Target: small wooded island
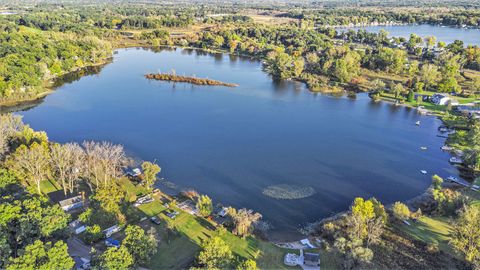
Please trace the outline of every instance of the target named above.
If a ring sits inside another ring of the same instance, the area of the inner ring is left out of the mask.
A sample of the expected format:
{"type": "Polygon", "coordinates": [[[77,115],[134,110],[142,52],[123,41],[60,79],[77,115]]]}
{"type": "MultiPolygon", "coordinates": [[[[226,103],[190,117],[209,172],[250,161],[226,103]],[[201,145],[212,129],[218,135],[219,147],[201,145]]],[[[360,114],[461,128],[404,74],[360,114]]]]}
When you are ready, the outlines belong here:
{"type": "Polygon", "coordinates": [[[171,73],[159,73],[155,74],[151,73],[144,76],[148,79],[160,80],[164,81],[179,82],[189,83],[197,85],[223,86],[232,87],[237,87],[238,85],[239,84],[227,83],[223,82],[206,78],[200,78],[189,76],[181,76],[171,73]]]}

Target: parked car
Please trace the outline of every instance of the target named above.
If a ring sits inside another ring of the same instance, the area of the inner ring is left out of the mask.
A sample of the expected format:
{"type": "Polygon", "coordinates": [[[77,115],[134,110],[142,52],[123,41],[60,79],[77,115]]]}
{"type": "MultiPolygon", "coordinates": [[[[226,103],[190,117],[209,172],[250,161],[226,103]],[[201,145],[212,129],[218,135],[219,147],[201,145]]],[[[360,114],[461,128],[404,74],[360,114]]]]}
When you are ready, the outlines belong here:
{"type": "Polygon", "coordinates": [[[120,241],[115,239],[109,238],[108,237],[105,241],[105,245],[108,247],[116,247],[116,248],[120,247],[120,241]]]}
{"type": "Polygon", "coordinates": [[[150,218],[150,221],[155,224],[158,225],[162,224],[161,223],[159,219],[155,216],[154,216],[150,218]]]}
{"type": "Polygon", "coordinates": [[[172,219],[173,219],[177,218],[175,217],[180,213],[171,209],[167,209],[165,212],[165,215],[172,219]]]}

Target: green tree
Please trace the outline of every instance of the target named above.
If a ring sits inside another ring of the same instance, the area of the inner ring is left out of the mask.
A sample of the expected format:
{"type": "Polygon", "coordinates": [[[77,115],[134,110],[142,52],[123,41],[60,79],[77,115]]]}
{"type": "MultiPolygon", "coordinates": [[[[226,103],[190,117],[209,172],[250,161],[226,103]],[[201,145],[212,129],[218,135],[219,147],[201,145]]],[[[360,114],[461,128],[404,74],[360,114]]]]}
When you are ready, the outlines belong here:
{"type": "Polygon", "coordinates": [[[85,233],[85,241],[88,243],[94,243],[98,241],[103,237],[103,233],[100,226],[96,224],[87,227],[85,233]]]}
{"type": "Polygon", "coordinates": [[[455,225],[453,228],[453,230],[450,244],[458,251],[462,253],[467,261],[473,263],[476,267],[480,267],[480,208],[473,206],[465,206],[461,212],[455,225]]]}
{"type": "Polygon", "coordinates": [[[157,174],[160,173],[161,169],[157,164],[149,162],[143,162],[141,166],[142,166],[143,174],[143,183],[146,187],[150,188],[155,182],[157,178],[157,174]]]}
{"type": "Polygon", "coordinates": [[[420,76],[420,80],[425,84],[425,88],[427,89],[432,86],[436,84],[438,82],[440,75],[440,73],[437,66],[433,64],[425,64],[421,66],[420,76]]]}
{"type": "Polygon", "coordinates": [[[127,248],[129,252],[132,256],[136,265],[144,265],[149,262],[150,258],[157,252],[157,241],[153,234],[146,235],[144,230],[140,227],[136,225],[129,225],[125,230],[126,237],[123,241],[123,245],[127,248]]]}
{"type": "Polygon", "coordinates": [[[213,210],[212,200],[206,195],[201,195],[198,199],[196,206],[198,210],[200,215],[205,217],[211,214],[213,210]]]}
{"type": "Polygon", "coordinates": [[[96,264],[100,269],[110,270],[123,269],[123,270],[128,269],[132,267],[134,263],[134,259],[125,246],[120,246],[119,248],[113,247],[107,249],[103,254],[98,257],[96,264]]]}
{"type": "Polygon", "coordinates": [[[434,36],[429,36],[425,38],[425,42],[427,46],[428,49],[430,49],[434,47],[436,43],[436,37],[434,36]]]}
{"type": "Polygon", "coordinates": [[[439,176],[437,175],[433,175],[432,178],[432,185],[434,189],[438,190],[442,188],[443,179],[439,176]]]}
{"type": "Polygon", "coordinates": [[[395,202],[392,208],[393,216],[400,220],[405,220],[409,218],[410,216],[410,211],[408,207],[404,204],[400,202],[395,202]]]}
{"type": "Polygon", "coordinates": [[[28,269],[37,269],[41,270],[58,269],[72,269],[74,265],[73,259],[68,255],[67,246],[64,242],[60,241],[56,242],[53,246],[51,242],[44,243],[37,239],[33,244],[26,246],[25,250],[22,255],[16,258],[11,258],[6,268],[7,270],[28,269]]]}
{"type": "Polygon", "coordinates": [[[398,84],[394,84],[391,88],[391,89],[394,94],[396,99],[400,98],[399,97],[405,90],[402,84],[400,83],[396,83],[398,84]]]}
{"type": "Polygon", "coordinates": [[[203,266],[208,269],[216,269],[229,268],[233,258],[232,252],[227,244],[219,237],[212,237],[204,242],[202,245],[202,250],[199,254],[197,259],[199,263],[203,266]]]}
{"type": "Polygon", "coordinates": [[[236,270],[259,270],[255,261],[251,259],[248,259],[243,261],[237,265],[236,270]]]}

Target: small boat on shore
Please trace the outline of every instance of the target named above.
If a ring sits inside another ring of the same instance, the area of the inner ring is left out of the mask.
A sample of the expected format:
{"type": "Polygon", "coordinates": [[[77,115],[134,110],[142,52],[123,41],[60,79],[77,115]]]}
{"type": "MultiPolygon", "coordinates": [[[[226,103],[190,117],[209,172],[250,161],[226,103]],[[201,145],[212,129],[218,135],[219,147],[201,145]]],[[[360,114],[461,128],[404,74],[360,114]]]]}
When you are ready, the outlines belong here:
{"type": "Polygon", "coordinates": [[[453,150],[453,148],[449,146],[445,145],[441,147],[441,150],[445,151],[449,151],[453,150]]]}
{"type": "Polygon", "coordinates": [[[454,182],[457,182],[458,180],[458,178],[454,176],[450,176],[446,178],[446,180],[454,182]]]}
{"type": "Polygon", "coordinates": [[[460,158],[456,157],[451,157],[449,160],[450,163],[455,164],[462,164],[463,162],[464,161],[460,158]]]}

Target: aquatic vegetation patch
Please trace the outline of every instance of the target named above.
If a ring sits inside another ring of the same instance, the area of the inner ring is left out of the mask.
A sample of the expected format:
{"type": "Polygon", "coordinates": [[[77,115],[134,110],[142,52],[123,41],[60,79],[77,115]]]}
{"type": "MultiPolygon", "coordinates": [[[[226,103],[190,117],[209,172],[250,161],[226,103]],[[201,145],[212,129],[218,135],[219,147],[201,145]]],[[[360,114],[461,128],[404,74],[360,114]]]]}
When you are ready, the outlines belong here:
{"type": "Polygon", "coordinates": [[[272,185],[265,188],[262,193],[267,196],[277,199],[287,200],[300,199],[309,197],[315,194],[316,192],[314,188],[307,186],[297,185],[283,184],[278,185],[272,185]]]}
{"type": "Polygon", "coordinates": [[[184,76],[180,76],[173,73],[169,74],[170,73],[159,73],[155,74],[151,73],[153,74],[147,74],[144,76],[148,79],[152,79],[157,80],[174,82],[189,83],[197,85],[221,86],[234,87],[239,86],[236,84],[223,82],[206,78],[201,78],[184,76]]]}

